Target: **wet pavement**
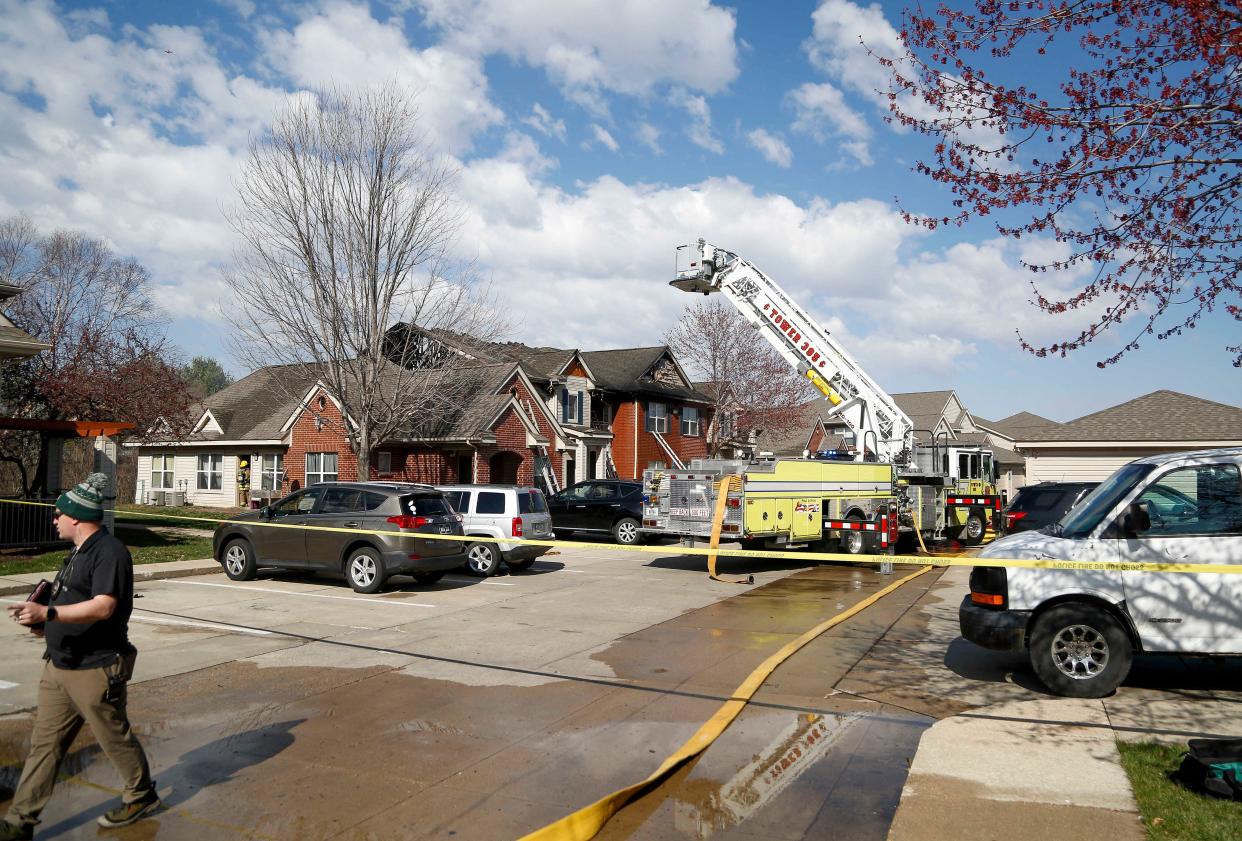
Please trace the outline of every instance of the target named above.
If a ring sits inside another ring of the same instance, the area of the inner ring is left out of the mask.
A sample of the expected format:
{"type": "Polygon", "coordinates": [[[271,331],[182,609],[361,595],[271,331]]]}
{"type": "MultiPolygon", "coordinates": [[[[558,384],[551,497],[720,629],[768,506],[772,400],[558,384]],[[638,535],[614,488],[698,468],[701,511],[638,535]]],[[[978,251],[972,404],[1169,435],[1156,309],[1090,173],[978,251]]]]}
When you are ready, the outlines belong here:
{"type": "MultiPolygon", "coordinates": [[[[894,580],[866,568],[732,561],[724,573],[756,573],[756,587],[706,582],[700,557],[660,556],[573,549],[539,563],[533,573],[479,581],[454,575],[432,588],[403,587],[377,597],[358,597],[336,583],[288,576],[235,585],[219,577],[145,584],[134,635],[141,652],[130,708],[167,806],[155,819],[102,835],[120,839],[260,838],[264,839],[517,838],[648,775],[712,714],[754,667],[786,642],[894,580]]],[[[881,691],[872,664],[883,673],[885,633],[908,634],[898,645],[922,644],[910,607],[933,599],[938,574],[930,572],[809,645],[776,670],[748,708],[699,759],[611,821],[600,838],[885,838],[921,733],[949,708],[901,689],[881,691]]],[[[116,777],[85,735],[76,743],[38,838],[98,838],[95,818],[114,801],[116,777]]],[[[0,787],[13,786],[29,731],[29,713],[0,716],[0,787]]],[[[0,680],[30,681],[38,655],[27,639],[0,640],[0,680]]],[[[29,687],[21,684],[0,694],[16,709],[29,687]]],[[[916,672],[901,679],[917,687],[916,672]]]]}

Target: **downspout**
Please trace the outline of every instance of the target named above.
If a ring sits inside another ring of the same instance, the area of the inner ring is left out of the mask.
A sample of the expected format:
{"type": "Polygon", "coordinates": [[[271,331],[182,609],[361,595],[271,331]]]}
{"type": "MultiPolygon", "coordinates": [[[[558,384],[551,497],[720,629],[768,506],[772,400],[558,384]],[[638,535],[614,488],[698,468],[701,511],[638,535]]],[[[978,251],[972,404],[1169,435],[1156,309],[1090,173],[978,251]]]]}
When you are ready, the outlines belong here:
{"type": "Polygon", "coordinates": [[[641,411],[640,402],[636,399],[634,403],[635,412],[634,417],[633,452],[633,458],[632,477],[638,477],[637,462],[639,416],[641,411]]]}

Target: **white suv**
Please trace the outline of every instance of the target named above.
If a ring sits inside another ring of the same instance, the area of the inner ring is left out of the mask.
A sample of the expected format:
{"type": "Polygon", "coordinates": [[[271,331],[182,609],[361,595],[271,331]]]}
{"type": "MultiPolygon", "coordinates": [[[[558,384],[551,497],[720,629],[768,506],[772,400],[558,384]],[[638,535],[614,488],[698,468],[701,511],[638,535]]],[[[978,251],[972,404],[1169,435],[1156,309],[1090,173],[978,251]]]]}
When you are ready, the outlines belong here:
{"type": "Polygon", "coordinates": [[[1081,561],[1099,565],[1087,570],[977,567],[971,572],[970,592],[959,609],[960,628],[965,639],[996,650],[1028,650],[1035,673],[1055,693],[1076,697],[1103,697],[1120,684],[1129,672],[1133,654],[1147,652],[1222,655],[1242,653],[1242,574],[1126,570],[1127,563],[1242,565],[1242,447],[1166,454],[1139,459],[1122,467],[1055,523],[1040,530],[1011,535],[989,544],[979,558],[1081,561]]]}
{"type": "MultiPolygon", "coordinates": [[[[465,535],[502,539],[521,538],[548,540],[552,538],[551,519],[543,493],[538,488],[515,485],[459,484],[437,486],[449,499],[456,511],[462,515],[465,535]]],[[[546,553],[550,547],[524,545],[514,542],[471,542],[467,548],[466,570],[482,578],[496,574],[503,560],[513,570],[527,570],[538,557],[546,553]]]]}

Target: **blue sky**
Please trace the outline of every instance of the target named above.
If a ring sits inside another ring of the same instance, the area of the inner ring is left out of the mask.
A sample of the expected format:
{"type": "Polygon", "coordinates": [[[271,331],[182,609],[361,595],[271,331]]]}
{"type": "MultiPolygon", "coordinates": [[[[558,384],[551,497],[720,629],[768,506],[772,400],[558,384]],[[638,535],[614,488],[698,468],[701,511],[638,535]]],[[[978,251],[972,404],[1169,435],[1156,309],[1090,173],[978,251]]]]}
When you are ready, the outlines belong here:
{"type": "MultiPolygon", "coordinates": [[[[429,141],[460,168],[458,190],[466,210],[458,249],[492,281],[513,314],[515,340],[587,349],[655,344],[692,299],[666,286],[675,245],[703,236],[754,261],[811,310],[890,392],[955,388],[974,413],[992,419],[1026,410],[1064,421],[1163,387],[1240,405],[1242,382],[1223,346],[1237,343],[1237,323],[1221,314],[1178,341],[1147,341],[1120,364],[1101,371],[1094,364],[1134,335],[1136,324],[1068,359],[1036,359],[1019,351],[1015,329],[1041,344],[1075,334],[1087,323],[1079,312],[1054,320],[1036,311],[1022,259],[1057,254],[1055,242],[1003,242],[984,224],[927,234],[900,221],[894,197],[911,209],[944,214],[947,196],[909,170],[930,142],[884,123],[883,70],[858,45],[860,36],[881,52],[893,43],[903,4],[842,1],[716,4],[700,0],[397,0],[391,3],[129,2],[61,3],[0,0],[0,215],[25,212],[44,228],[73,227],[102,237],[151,268],[173,338],[185,355],[210,354],[241,374],[225,348],[231,301],[219,281],[234,244],[221,212],[232,200],[231,180],[249,139],[290,93],[332,83],[346,87],[394,80],[417,90],[429,141]]],[[[1043,277],[1049,291],[1074,289],[1080,277],[1043,277]]],[[[1046,76],[1043,67],[1004,67],[1011,78],[1046,76]]]]}

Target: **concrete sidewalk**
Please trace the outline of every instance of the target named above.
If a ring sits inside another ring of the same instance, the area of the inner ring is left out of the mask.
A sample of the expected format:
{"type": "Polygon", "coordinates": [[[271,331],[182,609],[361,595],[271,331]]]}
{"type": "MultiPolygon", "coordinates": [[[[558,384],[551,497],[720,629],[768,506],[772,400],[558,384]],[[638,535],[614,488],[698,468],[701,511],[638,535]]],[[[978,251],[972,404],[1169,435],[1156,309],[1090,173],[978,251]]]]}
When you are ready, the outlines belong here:
{"type": "MultiPolygon", "coordinates": [[[[216,573],[221,571],[221,565],[213,559],[206,559],[135,565],[134,570],[135,582],[183,577],[216,573]]],[[[26,596],[41,579],[51,580],[55,576],[55,571],[48,571],[0,576],[0,596],[10,597],[17,595],[26,596]]]]}
{"type": "Polygon", "coordinates": [[[937,640],[943,660],[939,672],[929,671],[924,684],[935,694],[955,693],[964,704],[923,733],[888,837],[889,841],[978,841],[1044,839],[1146,839],[1146,835],[1117,746],[1117,741],[1156,741],[1184,745],[1189,738],[1237,736],[1241,695],[1225,672],[1229,663],[1199,663],[1176,657],[1137,657],[1130,679],[1112,697],[1096,700],[1058,698],[1045,694],[1021,656],[988,652],[955,639],[952,654],[946,654],[945,640],[957,636],[955,607],[968,591],[968,567],[948,570],[925,602],[917,606],[927,634],[937,640]]]}

